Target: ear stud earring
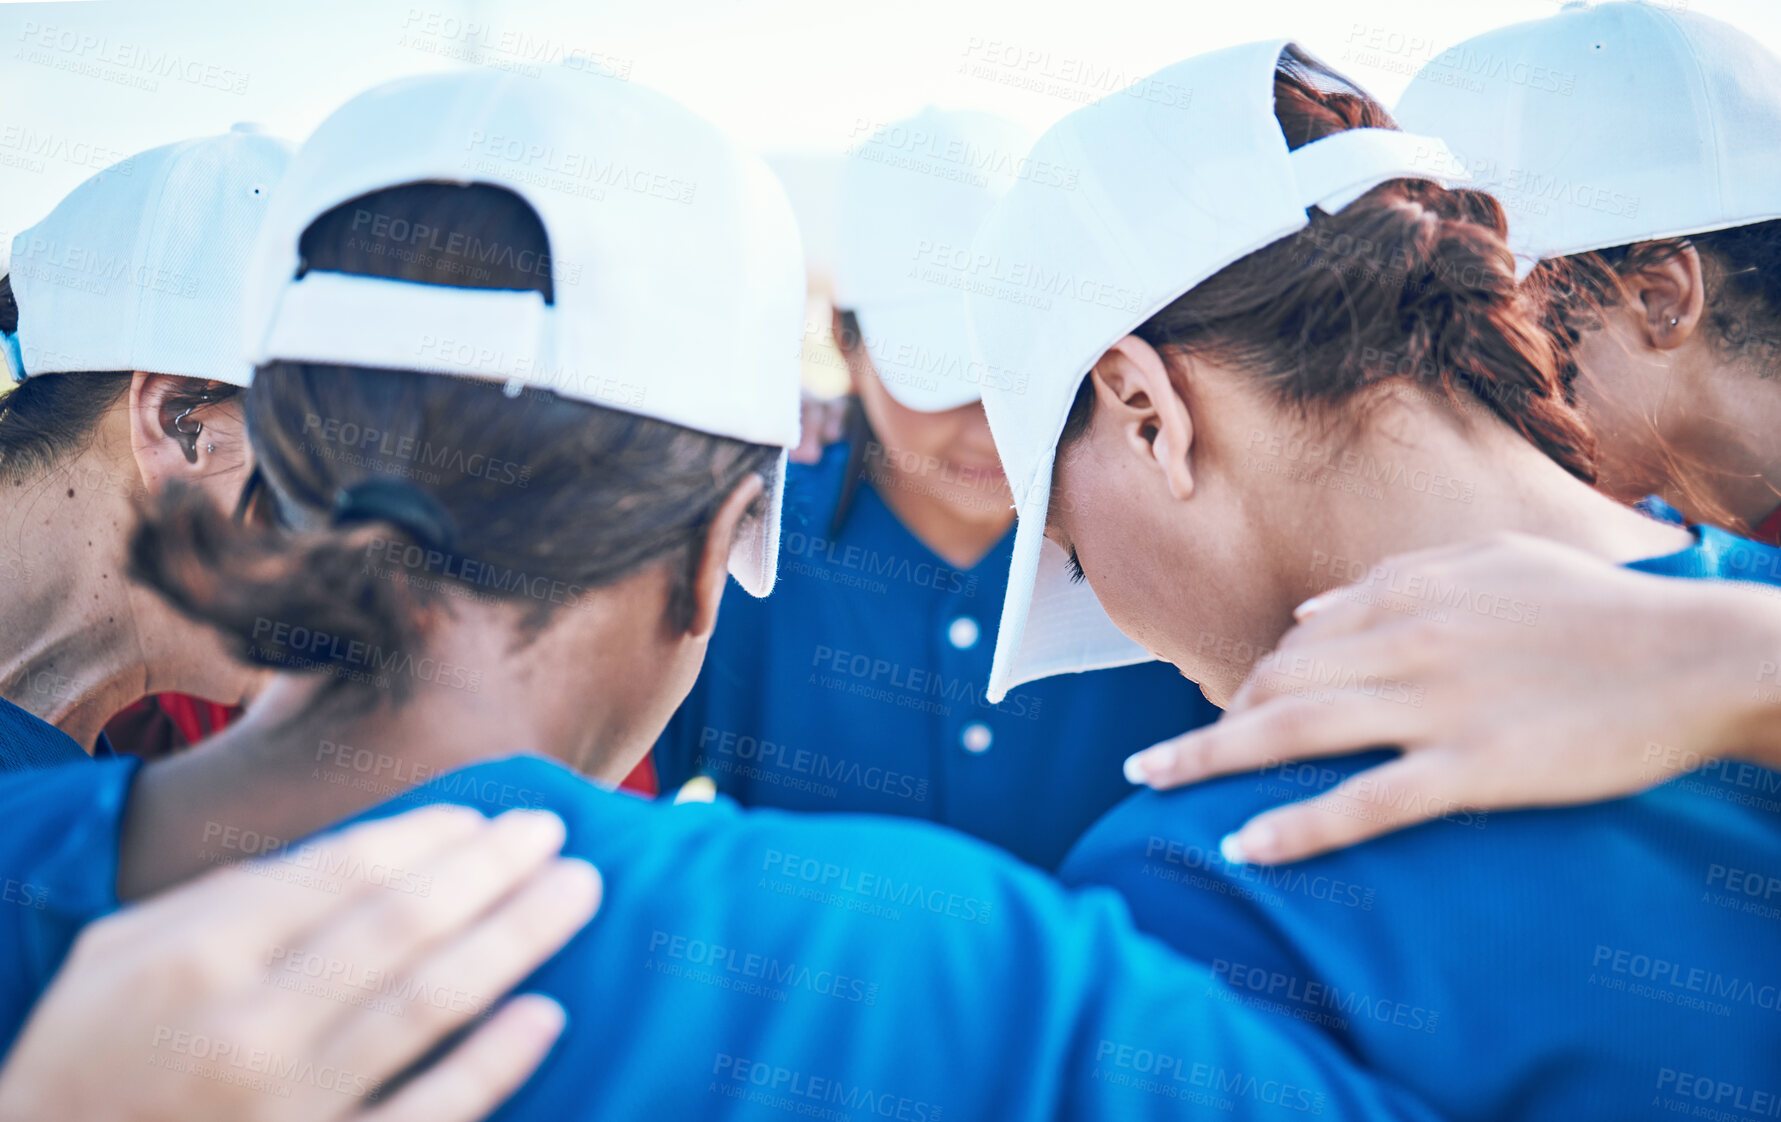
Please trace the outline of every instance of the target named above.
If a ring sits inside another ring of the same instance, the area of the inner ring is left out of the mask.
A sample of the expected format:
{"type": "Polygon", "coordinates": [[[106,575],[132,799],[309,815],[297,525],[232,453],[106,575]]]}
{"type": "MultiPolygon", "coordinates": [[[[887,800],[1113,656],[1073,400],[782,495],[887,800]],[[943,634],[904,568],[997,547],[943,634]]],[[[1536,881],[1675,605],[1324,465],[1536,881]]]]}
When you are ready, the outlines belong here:
{"type": "MultiPolygon", "coordinates": [[[[194,419],[191,427],[187,428],[187,420],[196,409],[214,401],[215,397],[209,393],[204,393],[188,404],[172,420],[170,427],[170,435],[177,435],[188,463],[197,463],[197,441],[205,429],[204,421],[194,419]]],[[[207,443],[204,450],[208,453],[215,453],[215,443],[207,443]]]]}

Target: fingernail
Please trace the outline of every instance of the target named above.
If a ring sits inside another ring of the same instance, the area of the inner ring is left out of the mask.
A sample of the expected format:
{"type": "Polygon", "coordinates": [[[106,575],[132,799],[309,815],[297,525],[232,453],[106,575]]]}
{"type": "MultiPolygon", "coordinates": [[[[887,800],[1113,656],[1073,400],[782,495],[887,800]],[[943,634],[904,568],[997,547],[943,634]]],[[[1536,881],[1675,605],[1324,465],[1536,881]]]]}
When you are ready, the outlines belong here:
{"type": "Polygon", "coordinates": [[[1301,622],[1317,611],[1327,606],[1329,602],[1327,595],[1320,594],[1304,601],[1295,608],[1293,614],[1295,621],[1301,622]]]}
{"type": "Polygon", "coordinates": [[[579,926],[596,914],[603,899],[603,879],[594,865],[578,858],[559,858],[544,875],[550,906],[568,924],[579,926]]]}
{"type": "Polygon", "coordinates": [[[1172,765],[1175,755],[1174,745],[1163,744],[1148,748],[1132,755],[1125,760],[1123,767],[1123,773],[1128,782],[1135,785],[1143,785],[1149,782],[1150,777],[1163,771],[1172,765]]]}
{"type": "Polygon", "coordinates": [[[1146,776],[1143,765],[1143,752],[1138,752],[1128,757],[1123,764],[1123,774],[1128,783],[1135,785],[1143,785],[1146,780],[1146,776]]]}
{"type": "Polygon", "coordinates": [[[1274,828],[1265,822],[1253,822],[1226,836],[1220,842],[1220,853],[1228,863],[1235,864],[1267,863],[1276,839],[1274,828]]]}
{"type": "Polygon", "coordinates": [[[546,1047],[560,1037],[567,1025],[568,1015],[566,1008],[552,998],[540,993],[528,993],[514,996],[509,1003],[509,1024],[532,1040],[537,1047],[546,1047]]]}

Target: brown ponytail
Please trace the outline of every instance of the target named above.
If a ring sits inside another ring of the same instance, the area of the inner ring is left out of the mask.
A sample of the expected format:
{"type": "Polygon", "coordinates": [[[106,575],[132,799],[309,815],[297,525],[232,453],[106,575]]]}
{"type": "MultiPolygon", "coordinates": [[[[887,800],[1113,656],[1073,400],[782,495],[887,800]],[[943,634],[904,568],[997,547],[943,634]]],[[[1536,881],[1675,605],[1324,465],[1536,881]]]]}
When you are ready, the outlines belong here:
{"type": "MultiPolygon", "coordinates": [[[[424,681],[476,689],[478,668],[443,669],[425,657],[428,620],[466,600],[516,605],[526,633],[605,586],[656,563],[672,577],[666,624],[684,628],[692,617],[691,584],[708,527],[724,499],[751,473],[771,476],[780,451],[531,388],[509,397],[498,382],[409,371],[281,362],[259,368],[243,406],[261,488],[244,498],[245,519],[236,521],[192,495],[168,495],[136,531],[131,548],[133,574],[192,617],[217,628],[244,659],[274,668],[327,673],[334,701],[360,706],[403,696],[424,681]],[[354,506],[368,492],[382,496],[376,510],[354,506]]],[[[417,184],[376,192],[320,216],[304,235],[300,250],[308,268],[457,286],[536,290],[551,299],[549,247],[538,215],[514,193],[488,185],[417,184]],[[435,232],[425,251],[372,231],[435,232]],[[439,247],[469,246],[468,257],[439,247]]],[[[601,371],[615,405],[645,401],[647,371],[601,371]]]]}
{"type": "MultiPolygon", "coordinates": [[[[322,671],[331,674],[340,694],[376,695],[344,688],[353,684],[376,685],[398,699],[411,692],[415,676],[407,671],[420,639],[415,610],[431,596],[408,594],[408,585],[379,579],[365,555],[379,533],[361,530],[359,548],[352,549],[332,533],[285,536],[230,521],[199,493],[172,487],[133,535],[130,544],[131,576],[157,590],[178,610],[219,630],[243,662],[295,672],[322,671]]],[[[400,531],[383,530],[382,537],[395,538],[400,531]]]]}
{"type": "MultiPolygon", "coordinates": [[[[1517,286],[1501,208],[1485,194],[1450,190],[1424,180],[1396,180],[1380,185],[1336,215],[1313,210],[1307,227],[1235,262],[1162,309],[1133,332],[1149,343],[1243,366],[1280,402],[1303,410],[1344,405],[1378,386],[1410,384],[1429,391],[1461,409],[1479,402],[1579,478],[1593,483],[1595,446],[1592,435],[1559,386],[1560,350],[1542,323],[1543,308],[1517,286]]],[[[1275,73],[1276,118],[1291,149],[1348,128],[1396,127],[1386,110],[1362,91],[1288,53],[1275,73]]],[[[1073,416],[1065,435],[1073,435],[1087,419],[1073,416]]]]}

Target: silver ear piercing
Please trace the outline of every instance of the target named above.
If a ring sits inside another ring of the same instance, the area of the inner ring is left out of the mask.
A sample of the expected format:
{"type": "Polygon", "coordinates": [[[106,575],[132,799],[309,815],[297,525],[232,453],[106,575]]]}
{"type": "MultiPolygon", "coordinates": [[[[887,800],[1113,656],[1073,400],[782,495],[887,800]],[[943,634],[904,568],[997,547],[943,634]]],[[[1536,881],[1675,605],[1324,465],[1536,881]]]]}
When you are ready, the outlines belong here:
{"type": "Polygon", "coordinates": [[[205,450],[207,454],[213,454],[217,448],[213,443],[206,443],[205,450]]]}
{"type": "Polygon", "coordinates": [[[1675,327],[1679,325],[1679,317],[1672,316],[1670,320],[1670,326],[1675,327]]]}
{"type": "Polygon", "coordinates": [[[189,430],[184,427],[185,420],[198,406],[194,404],[186,407],[173,421],[173,430],[182,435],[195,438],[203,429],[203,421],[198,421],[195,427],[189,430]]]}

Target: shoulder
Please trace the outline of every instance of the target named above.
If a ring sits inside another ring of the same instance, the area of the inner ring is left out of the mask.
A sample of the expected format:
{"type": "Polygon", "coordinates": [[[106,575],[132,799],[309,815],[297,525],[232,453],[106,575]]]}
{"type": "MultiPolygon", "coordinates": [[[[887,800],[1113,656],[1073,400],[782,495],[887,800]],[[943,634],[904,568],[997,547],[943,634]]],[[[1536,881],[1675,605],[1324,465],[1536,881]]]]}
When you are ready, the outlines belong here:
{"type": "Polygon", "coordinates": [[[492,817],[510,810],[547,810],[559,815],[572,826],[599,816],[623,821],[632,811],[648,806],[645,800],[603,788],[558,761],[537,755],[515,755],[476,763],[429,778],[427,782],[378,806],[365,817],[382,817],[423,805],[450,803],[471,806],[492,817]]]}
{"type": "Polygon", "coordinates": [[[516,755],[479,762],[441,775],[362,814],[359,819],[384,818],[419,806],[446,803],[470,806],[493,818],[510,810],[549,810],[564,821],[567,837],[563,853],[595,860],[661,858],[684,849],[688,830],[736,815],[735,804],[724,798],[714,806],[676,806],[627,791],[604,787],[557,761],[537,755],[516,755]],[[681,813],[689,809],[711,811],[705,815],[681,813]]]}
{"type": "Polygon", "coordinates": [[[1050,880],[985,843],[933,824],[848,814],[799,814],[760,808],[745,811],[727,797],[708,804],[673,805],[602,787],[557,762],[536,756],[516,756],[472,765],[440,777],[364,815],[377,818],[430,803],[468,804],[492,816],[511,809],[548,810],[562,817],[569,831],[565,851],[629,873],[641,884],[667,877],[690,883],[730,884],[740,874],[770,882],[768,895],[794,895],[806,889],[873,901],[977,925],[991,922],[990,894],[1014,882],[1026,890],[1050,880]]]}
{"type": "MultiPolygon", "coordinates": [[[[97,844],[103,849],[105,835],[113,841],[134,776],[142,760],[128,756],[96,761],[83,756],[79,761],[61,765],[32,768],[9,774],[0,786],[0,817],[8,823],[0,842],[8,860],[27,850],[37,854],[69,852],[97,844]]],[[[9,868],[2,871],[12,875],[17,870],[9,868]]]]}
{"type": "MultiPolygon", "coordinates": [[[[1695,536],[1695,544],[1674,553],[1630,562],[1625,567],[1632,570],[1681,579],[1746,581],[1769,585],[1781,585],[1781,549],[1703,523],[1687,527],[1695,536]]],[[[1680,516],[1665,504],[1654,516],[1665,521],[1671,520],[1663,511],[1673,514],[1680,525],[1680,516]]],[[[1639,504],[1650,513],[1649,505],[1662,500],[1646,499],[1639,504]]]]}
{"type": "Polygon", "coordinates": [[[1781,585],[1781,549],[1732,534],[1714,527],[1703,525],[1697,529],[1700,536],[1698,551],[1702,558],[1704,572],[1697,574],[1705,577],[1755,582],[1771,585],[1781,585]]]}
{"type": "Polygon", "coordinates": [[[1220,855],[1220,839],[1266,805],[1258,796],[1257,776],[1218,780],[1171,792],[1140,790],[1115,805],[1076,842],[1058,872],[1066,884],[1100,883],[1118,888],[1134,882],[1154,879],[1181,880],[1181,872],[1165,873],[1169,869],[1222,874],[1230,868],[1220,855]]]}
{"type": "MultiPolygon", "coordinates": [[[[24,957],[5,964],[14,981],[22,981],[30,970],[33,985],[45,985],[83,924],[115,909],[118,855],[122,819],[130,788],[141,761],[133,756],[116,759],[37,768],[9,775],[0,787],[0,819],[7,823],[0,835],[0,902],[12,906],[0,908],[0,953],[24,957]]],[[[4,1050],[14,1025],[5,1022],[10,1011],[0,1011],[0,1054],[4,1050]]]]}
{"type": "Polygon", "coordinates": [[[1170,791],[1140,790],[1116,805],[1081,838],[1065,863],[1065,876],[1104,866],[1107,862],[1160,857],[1177,862],[1187,860],[1215,871],[1230,868],[1218,854],[1221,839],[1260,811],[1311,796],[1384,759],[1388,753],[1372,752],[1329,760],[1281,763],[1260,771],[1219,778],[1170,791]]]}
{"type": "Polygon", "coordinates": [[[1111,809],[1080,839],[1058,871],[1066,885],[1104,885],[1124,895],[1139,926],[1185,953],[1208,958],[1237,945],[1273,945],[1294,913],[1334,906],[1360,913],[1372,911],[1376,876],[1362,874],[1354,849],[1289,866],[1267,867],[1228,863],[1219,849],[1222,838],[1254,815],[1272,807],[1309,797],[1385,759],[1389,753],[1373,752],[1333,760],[1283,763],[1262,771],[1218,779],[1169,792],[1139,791],[1111,809]]]}

